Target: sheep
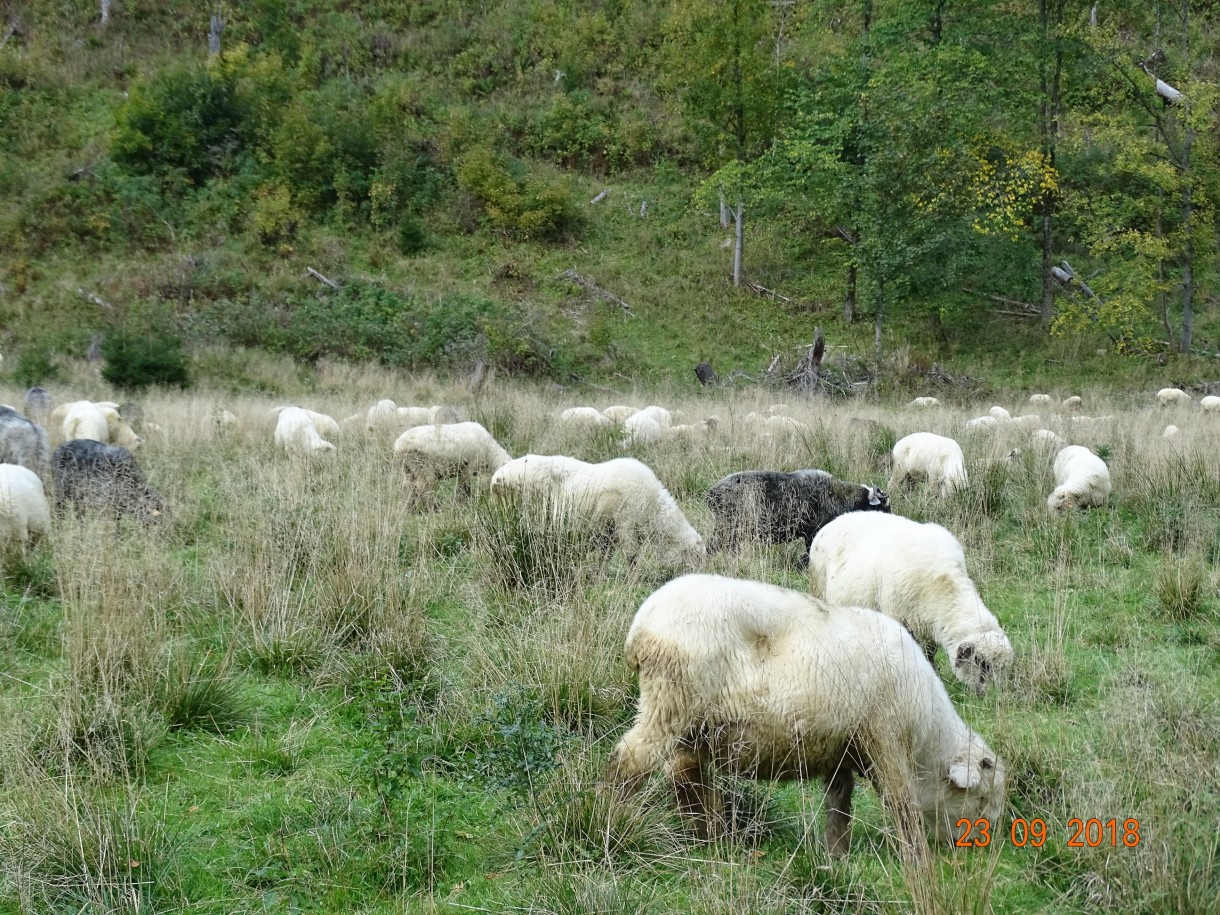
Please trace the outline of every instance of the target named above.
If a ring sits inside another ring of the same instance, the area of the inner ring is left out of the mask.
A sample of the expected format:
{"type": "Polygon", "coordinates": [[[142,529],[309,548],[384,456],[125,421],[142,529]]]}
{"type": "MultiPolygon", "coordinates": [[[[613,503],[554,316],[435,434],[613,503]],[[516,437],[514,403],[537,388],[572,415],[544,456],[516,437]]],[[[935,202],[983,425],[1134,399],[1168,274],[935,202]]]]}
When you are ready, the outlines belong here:
{"type": "Polygon", "coordinates": [[[602,414],[619,426],[638,411],[634,408],[623,405],[613,405],[603,410],[602,414]]]}
{"type": "Polygon", "coordinates": [[[998,406],[992,406],[989,410],[989,415],[995,418],[1001,423],[1005,423],[1011,420],[1011,415],[1009,411],[1002,407],[998,406]]]}
{"type": "Polygon", "coordinates": [[[481,424],[474,422],[461,422],[450,424],[419,425],[406,430],[395,441],[393,450],[405,463],[407,473],[417,495],[431,501],[437,480],[444,477],[457,476],[459,493],[466,495],[471,494],[471,477],[476,474],[493,474],[512,459],[481,424]]]}
{"type": "Polygon", "coordinates": [[[522,501],[533,496],[553,497],[564,480],[577,470],[590,466],[587,462],[566,456],[528,454],[509,461],[496,470],[491,479],[490,488],[492,497],[507,501],[511,500],[522,501]]]}
{"type": "Polygon", "coordinates": [[[1220,414],[1220,396],[1213,395],[1203,396],[1199,402],[1202,412],[1210,414],[1220,414]]]}
{"type": "Polygon", "coordinates": [[[238,421],[236,415],[224,408],[218,406],[213,409],[211,416],[213,423],[220,429],[227,429],[236,425],[238,421]]]}
{"type": "Polygon", "coordinates": [[[953,439],[926,432],[917,432],[905,436],[894,445],[892,452],[894,467],[887,489],[892,491],[909,479],[925,479],[936,488],[942,497],[968,487],[968,476],[961,447],[953,439]]]}
{"type": "Polygon", "coordinates": [[[1061,410],[1068,412],[1076,412],[1083,408],[1083,399],[1078,395],[1072,395],[1063,400],[1061,404],[1061,410]]]}
{"type": "Polygon", "coordinates": [[[336,446],[323,438],[315,425],[311,411],[293,406],[279,408],[274,437],[276,446],[292,454],[310,456],[336,452],[336,446]]]}
{"type": "Polygon", "coordinates": [[[370,431],[380,428],[399,425],[398,407],[392,399],[381,399],[369,409],[365,416],[365,428],[370,431]]]}
{"type": "Polygon", "coordinates": [[[1003,808],[1006,768],[1002,760],[959,717],[945,689],[910,634],[898,622],[869,609],[831,606],[800,592],[758,582],[703,574],[682,576],[662,586],[643,602],[628,631],[624,659],[639,678],[639,704],[633,724],[612,750],[603,780],[619,792],[636,791],[651,772],[663,769],[676,792],[681,812],[703,833],[714,836],[726,828],[723,799],[714,786],[713,767],[744,777],[788,780],[820,777],[827,783],[825,843],[831,856],[848,852],[855,774],[866,774],[898,821],[901,839],[909,842],[916,809],[936,839],[952,843],[959,819],[996,818],[1003,808]]]}
{"type": "Polygon", "coordinates": [[[50,533],[50,509],[42,481],[37,473],[25,466],[5,462],[0,464],[0,543],[3,547],[18,546],[22,548],[36,544],[50,533]]]}
{"type": "Polygon", "coordinates": [[[1186,392],[1178,388],[1167,387],[1159,390],[1156,395],[1156,399],[1161,407],[1183,406],[1192,402],[1191,396],[1186,392]]]}
{"type": "Polygon", "coordinates": [[[133,428],[124,418],[117,409],[107,404],[94,404],[99,408],[106,420],[107,428],[107,434],[106,443],[125,448],[131,451],[135,450],[144,442],[144,438],[137,434],[133,428]]]}
{"type": "Polygon", "coordinates": [[[1050,407],[1053,405],[1053,399],[1049,394],[1041,393],[1035,393],[1030,395],[1028,402],[1031,406],[1050,407]]]}
{"type": "Polygon", "coordinates": [[[660,442],[665,435],[666,429],[655,415],[642,410],[633,414],[622,423],[623,433],[620,443],[622,447],[627,447],[633,444],[651,445],[660,442]]]}
{"type": "Polygon", "coordinates": [[[1112,488],[1108,469],[1104,461],[1084,446],[1070,445],[1060,450],[1055,458],[1053,466],[1057,485],[1046,501],[1048,509],[1054,513],[1070,508],[1104,507],[1112,488]]]}
{"type": "Polygon", "coordinates": [[[1036,429],[1030,433],[1030,440],[1036,446],[1042,448],[1053,448],[1057,450],[1065,446],[1067,442],[1051,430],[1045,429],[1036,429]]]}
{"type": "Polygon", "coordinates": [[[0,407],[0,463],[18,465],[40,476],[47,472],[50,453],[50,447],[47,433],[43,428],[10,407],[0,407]]]}
{"type": "Polygon", "coordinates": [[[449,406],[435,405],[428,407],[398,407],[396,412],[398,416],[398,428],[403,429],[432,424],[455,424],[463,421],[461,414],[457,409],[449,406]]]}
{"type": "Polygon", "coordinates": [[[1162,438],[1167,440],[1178,437],[1181,431],[1178,426],[1171,424],[1166,426],[1162,434],[1162,438]]]}
{"type": "Polygon", "coordinates": [[[990,681],[1003,676],[1013,659],[1013,649],[997,619],[983,603],[966,569],[963,547],[951,532],[935,523],[921,523],[896,515],[853,513],[834,519],[814,537],[809,553],[810,592],[834,605],[868,606],[906,625],[932,662],[938,646],[945,650],[958,680],[981,695],[990,681]]]}
{"type": "Polygon", "coordinates": [[[62,409],[62,434],[64,440],[88,439],[108,444],[109,436],[109,425],[106,416],[98,406],[88,401],[77,401],[63,405],[51,414],[54,419],[58,411],[62,409]]]}
{"type": "Polygon", "coordinates": [[[598,428],[614,426],[614,422],[593,407],[570,407],[562,411],[559,415],[560,420],[568,425],[598,428]]]}
{"type": "Polygon", "coordinates": [[[832,519],[847,512],[862,511],[890,512],[888,493],[871,486],[841,481],[824,470],[805,469],[790,473],[760,470],[743,471],[723,477],[708,490],[705,500],[715,519],[708,547],[709,552],[736,547],[743,537],[755,537],[768,543],[783,543],[798,539],[805,541],[802,556],[806,556],[816,533],[832,519]]]}
{"type": "Polygon", "coordinates": [[[1011,426],[1023,432],[1031,432],[1042,427],[1042,420],[1040,415],[1036,414],[1022,414],[1011,419],[1011,426]]]}
{"type": "Polygon", "coordinates": [[[649,543],[655,547],[662,561],[692,566],[702,561],[706,551],[702,537],[690,524],[671,495],[649,467],[634,458],[620,458],[575,469],[560,483],[556,495],[555,512],[612,530],[615,539],[631,561],[636,559],[642,545],[649,543]]]}
{"type": "Polygon", "coordinates": [[[78,517],[90,508],[121,518],[129,515],[146,522],[161,518],[166,508],[161,498],[151,486],[129,450],[120,446],[114,446],[87,439],[78,439],[63,443],[52,453],[51,466],[56,512],[62,515],[69,503],[74,504],[78,517]]]}
{"type": "Polygon", "coordinates": [[[984,415],[970,419],[964,424],[964,431],[971,432],[995,429],[999,426],[999,421],[996,417],[989,415],[984,415]]]}
{"type": "Polygon", "coordinates": [[[714,433],[718,426],[718,419],[712,415],[699,423],[691,424],[681,424],[672,426],[669,431],[669,438],[688,439],[697,439],[714,433]]]}
{"type": "Polygon", "coordinates": [[[932,407],[939,406],[940,402],[936,397],[926,396],[921,396],[913,399],[907,406],[920,407],[932,407]]]}
{"type": "Polygon", "coordinates": [[[24,409],[25,415],[37,424],[44,427],[48,425],[50,414],[53,408],[52,396],[42,387],[36,386],[28,389],[24,399],[24,409]]]}

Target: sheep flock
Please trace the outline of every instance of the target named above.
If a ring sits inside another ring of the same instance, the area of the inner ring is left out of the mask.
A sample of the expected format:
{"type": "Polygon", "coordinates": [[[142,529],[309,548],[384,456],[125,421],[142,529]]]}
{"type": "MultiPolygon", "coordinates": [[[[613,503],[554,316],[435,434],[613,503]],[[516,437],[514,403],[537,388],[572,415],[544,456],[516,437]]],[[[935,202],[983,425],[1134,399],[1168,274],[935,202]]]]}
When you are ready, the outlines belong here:
{"type": "MultiPolygon", "coordinates": [[[[89,536],[106,551],[152,551],[166,602],[186,616],[196,605],[184,590],[196,578],[228,622],[209,637],[237,639],[224,657],[257,656],[260,645],[308,630],[304,655],[368,653],[374,669],[406,645],[436,671],[417,675],[430,691],[489,689],[522,700],[521,681],[544,693],[546,726],[574,736],[554,766],[580,766],[587,797],[611,824],[622,810],[653,822],[676,809],[689,842],[738,835],[743,793],[764,782],[824,782],[824,792],[799,785],[802,810],[825,825],[814,839],[781,830],[778,844],[797,840],[833,866],[884,855],[892,841],[905,862],[960,850],[964,827],[984,820],[1008,843],[1010,820],[1033,821],[1045,800],[1080,780],[1076,818],[1139,819],[1138,792],[1116,793],[1113,766],[1084,772],[1090,753],[1119,753],[1119,747],[1082,747],[1042,723],[1080,698],[1072,651],[1107,650],[1087,715],[1132,715],[1136,705],[1204,759],[1213,707],[1173,691],[1174,672],[1119,672],[1123,652],[1142,650],[1139,634],[1109,630],[1081,594],[1141,568],[1142,614],[1164,614],[1198,654],[1180,672],[1205,669],[1212,689],[1220,612],[1216,517],[1220,504],[1220,399],[1170,388],[1123,398],[1091,392],[1028,392],[967,405],[944,391],[888,403],[743,390],[731,395],[561,392],[518,386],[472,395],[428,377],[396,384],[330,383],[291,400],[245,395],[150,393],[138,409],[91,388],[4,389],[0,418],[0,529],[9,564],[43,555],[68,599],[87,566],[89,536]],[[489,570],[528,563],[537,567],[508,586],[489,570]],[[1161,592],[1186,576],[1199,594],[1161,592]],[[195,572],[167,571],[188,554],[195,572]]],[[[1072,816],[1041,820],[1063,835],[1072,816]]],[[[477,769],[483,758],[467,745],[462,758],[477,769]]],[[[1220,792],[1214,772],[1198,790],[1220,792]]]]}

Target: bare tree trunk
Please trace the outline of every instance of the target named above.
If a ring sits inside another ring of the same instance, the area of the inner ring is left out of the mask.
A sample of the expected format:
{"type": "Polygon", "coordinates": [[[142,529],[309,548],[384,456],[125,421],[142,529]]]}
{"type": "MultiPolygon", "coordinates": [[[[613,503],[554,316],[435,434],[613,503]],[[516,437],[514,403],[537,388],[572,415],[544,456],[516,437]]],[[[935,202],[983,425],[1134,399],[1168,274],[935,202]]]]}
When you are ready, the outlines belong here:
{"type": "Polygon", "coordinates": [[[208,48],[209,56],[214,56],[219,54],[221,50],[221,35],[225,24],[219,10],[211,16],[208,38],[208,48]]]}
{"type": "Polygon", "coordinates": [[[722,229],[729,228],[732,212],[727,203],[725,192],[722,185],[719,194],[719,222],[722,229]]]}
{"type": "Polygon", "coordinates": [[[880,372],[883,356],[882,341],[882,336],[884,313],[884,281],[878,270],[875,306],[874,337],[875,353],[878,375],[880,372]]]}
{"type": "Polygon", "coordinates": [[[100,0],[100,23],[104,25],[108,24],[110,17],[111,0],[100,0]]]}
{"type": "MultiPolygon", "coordinates": [[[[1179,353],[1190,353],[1193,343],[1193,299],[1195,288],[1193,269],[1193,214],[1191,158],[1193,138],[1193,128],[1190,121],[1192,102],[1189,95],[1186,100],[1187,110],[1182,113],[1182,121],[1184,129],[1182,161],[1183,191],[1182,214],[1184,239],[1182,280],[1183,290],[1183,317],[1179,353]]],[[[1181,22],[1183,33],[1183,58],[1189,62],[1189,25],[1190,5],[1189,0],[1182,0],[1181,22]]]]}
{"type": "MultiPolygon", "coordinates": [[[[1044,50],[1040,76],[1041,90],[1041,109],[1039,122],[1042,144],[1042,152],[1046,165],[1053,169],[1056,163],[1058,124],[1061,103],[1062,45],[1058,32],[1063,20],[1063,0],[1041,0],[1041,22],[1043,43],[1054,41],[1049,73],[1044,50]]],[[[1054,316],[1054,291],[1053,278],[1050,272],[1052,255],[1055,200],[1054,191],[1045,191],[1041,201],[1041,237],[1040,242],[1042,266],[1041,284],[1040,323],[1043,330],[1048,330],[1054,316]]]]}
{"type": "Polygon", "coordinates": [[[856,316],[858,266],[853,261],[849,266],[846,292],[843,315],[845,323],[849,324],[854,323],[856,316]]]}
{"type": "Polygon", "coordinates": [[[735,213],[736,233],[736,239],[733,264],[733,286],[740,286],[742,282],[742,268],[744,241],[744,203],[739,200],[735,213]]]}

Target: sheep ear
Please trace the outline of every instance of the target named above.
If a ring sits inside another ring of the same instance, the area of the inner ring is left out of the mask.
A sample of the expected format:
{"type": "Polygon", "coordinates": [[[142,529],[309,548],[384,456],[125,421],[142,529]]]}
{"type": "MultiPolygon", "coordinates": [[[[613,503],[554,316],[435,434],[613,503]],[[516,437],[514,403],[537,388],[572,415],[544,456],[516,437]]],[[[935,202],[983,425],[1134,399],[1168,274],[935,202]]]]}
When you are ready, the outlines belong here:
{"type": "Polygon", "coordinates": [[[980,766],[955,761],[948,769],[948,777],[951,783],[960,788],[968,790],[976,787],[980,784],[982,775],[980,766]]]}
{"type": "Polygon", "coordinates": [[[874,506],[882,504],[886,496],[885,492],[876,488],[869,486],[869,505],[874,506]]]}

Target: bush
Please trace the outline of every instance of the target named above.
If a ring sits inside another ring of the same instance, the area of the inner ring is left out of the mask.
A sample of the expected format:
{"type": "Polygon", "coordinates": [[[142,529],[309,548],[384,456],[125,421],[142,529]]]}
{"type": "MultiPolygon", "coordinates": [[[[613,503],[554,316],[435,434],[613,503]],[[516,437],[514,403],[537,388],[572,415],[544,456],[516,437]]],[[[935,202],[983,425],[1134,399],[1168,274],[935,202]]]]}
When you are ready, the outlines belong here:
{"type": "Polygon", "coordinates": [[[105,363],[102,372],[103,379],[118,388],[131,390],[156,385],[176,386],[183,389],[189,386],[186,356],[179,338],[163,333],[120,330],[107,334],[100,347],[105,363]]]}
{"type": "Polygon", "coordinates": [[[558,240],[577,231],[578,221],[570,187],[561,180],[548,181],[532,174],[518,177],[508,163],[488,148],[477,148],[461,158],[457,164],[457,176],[460,187],[481,203],[486,220],[493,229],[524,239],[558,240]]]}

